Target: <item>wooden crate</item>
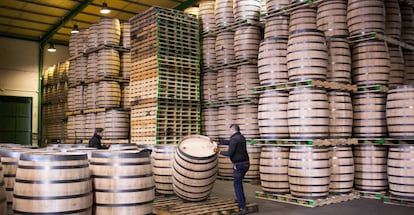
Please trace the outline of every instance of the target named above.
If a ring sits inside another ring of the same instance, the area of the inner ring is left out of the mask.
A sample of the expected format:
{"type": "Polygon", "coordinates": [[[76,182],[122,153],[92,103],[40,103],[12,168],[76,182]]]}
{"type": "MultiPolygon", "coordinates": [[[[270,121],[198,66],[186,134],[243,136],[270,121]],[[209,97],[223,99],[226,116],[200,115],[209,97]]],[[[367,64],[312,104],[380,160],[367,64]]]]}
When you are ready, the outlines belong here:
{"type": "Polygon", "coordinates": [[[156,99],[158,100],[144,100],[131,108],[131,121],[130,125],[131,129],[131,141],[138,144],[144,144],[141,142],[155,142],[157,144],[163,143],[164,144],[178,143],[178,140],[184,136],[200,133],[200,104],[197,102],[191,102],[175,100],[156,99]],[[146,137],[155,137],[155,139],[146,140],[146,137]]]}

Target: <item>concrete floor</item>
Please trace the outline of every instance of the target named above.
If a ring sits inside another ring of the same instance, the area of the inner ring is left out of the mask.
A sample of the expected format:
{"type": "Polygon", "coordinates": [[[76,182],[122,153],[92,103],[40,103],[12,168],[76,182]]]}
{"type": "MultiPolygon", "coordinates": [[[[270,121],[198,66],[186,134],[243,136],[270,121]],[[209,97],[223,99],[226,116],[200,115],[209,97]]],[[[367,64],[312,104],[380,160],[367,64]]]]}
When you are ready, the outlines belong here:
{"type": "MultiPolygon", "coordinates": [[[[308,208],[306,207],[260,199],[255,198],[255,191],[260,191],[261,187],[258,185],[252,185],[244,182],[245,195],[248,203],[257,203],[259,206],[259,213],[250,213],[253,215],[327,215],[414,215],[414,207],[396,206],[382,203],[380,200],[368,199],[363,198],[355,200],[334,204],[312,208],[308,208]]],[[[217,180],[212,195],[224,198],[235,198],[233,188],[232,181],[227,181],[217,180]]]]}
{"type": "MultiPolygon", "coordinates": [[[[324,206],[312,208],[277,202],[259,199],[255,198],[255,191],[260,191],[261,187],[258,185],[252,185],[244,182],[244,187],[247,200],[248,203],[257,203],[259,207],[259,212],[255,213],[251,213],[251,215],[414,215],[414,208],[412,207],[388,205],[381,202],[380,200],[368,199],[363,198],[355,200],[324,206]]],[[[233,186],[232,181],[217,180],[213,191],[212,196],[216,196],[227,199],[233,199],[234,197],[233,186]]],[[[12,215],[11,209],[10,207],[8,215],[12,215]]]]}

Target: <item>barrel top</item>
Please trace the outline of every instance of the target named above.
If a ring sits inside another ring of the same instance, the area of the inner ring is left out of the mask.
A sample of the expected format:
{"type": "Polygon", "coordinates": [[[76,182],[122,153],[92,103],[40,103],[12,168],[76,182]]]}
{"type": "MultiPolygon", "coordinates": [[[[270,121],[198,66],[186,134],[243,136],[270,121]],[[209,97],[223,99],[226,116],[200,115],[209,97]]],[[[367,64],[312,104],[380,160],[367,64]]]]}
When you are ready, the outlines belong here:
{"type": "Polygon", "coordinates": [[[140,151],[136,150],[110,151],[105,150],[101,150],[99,151],[93,151],[91,157],[94,158],[142,158],[149,157],[150,153],[148,150],[144,150],[140,151]]]}
{"type": "Polygon", "coordinates": [[[64,152],[25,152],[27,153],[22,153],[20,156],[20,160],[27,161],[62,161],[81,160],[87,160],[87,155],[84,153],[80,153],[70,152],[72,153],[64,152]]]}
{"type": "Polygon", "coordinates": [[[198,157],[202,158],[209,157],[213,156],[215,153],[213,150],[215,146],[210,140],[208,137],[200,135],[192,135],[185,137],[180,140],[179,147],[180,151],[187,154],[188,155],[194,157],[198,157]]]}
{"type": "Polygon", "coordinates": [[[17,148],[8,148],[6,149],[1,149],[0,152],[1,157],[11,157],[18,158],[21,156],[19,155],[26,152],[30,152],[31,151],[27,149],[17,148]]]}

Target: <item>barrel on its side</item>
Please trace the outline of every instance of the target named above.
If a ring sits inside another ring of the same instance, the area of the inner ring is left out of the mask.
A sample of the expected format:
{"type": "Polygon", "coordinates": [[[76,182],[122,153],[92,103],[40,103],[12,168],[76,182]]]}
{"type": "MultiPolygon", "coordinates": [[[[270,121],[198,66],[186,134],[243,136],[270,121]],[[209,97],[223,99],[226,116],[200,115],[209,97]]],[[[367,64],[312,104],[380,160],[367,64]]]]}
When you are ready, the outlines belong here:
{"type": "Polygon", "coordinates": [[[152,203],[155,197],[154,186],[150,159],[148,151],[93,151],[90,166],[93,179],[94,197],[94,210],[95,214],[133,214],[139,211],[143,214],[150,214],[152,211],[152,203]]]}
{"type": "Polygon", "coordinates": [[[385,146],[363,145],[359,145],[354,147],[355,183],[355,188],[359,190],[375,192],[386,191],[388,187],[387,178],[387,160],[388,148],[385,146]]]}
{"type": "Polygon", "coordinates": [[[260,168],[259,166],[260,174],[260,179],[263,192],[272,193],[284,194],[289,193],[288,166],[289,158],[289,147],[282,147],[266,146],[261,148],[260,163],[260,168]]]}
{"type": "Polygon", "coordinates": [[[406,198],[414,198],[414,146],[407,145],[403,146],[392,146],[389,148],[387,168],[389,188],[391,194],[394,196],[406,198]]]}
{"type": "Polygon", "coordinates": [[[87,215],[92,213],[92,201],[93,197],[89,166],[86,154],[81,153],[53,152],[31,152],[21,154],[15,180],[13,196],[13,209],[16,214],[69,214],[74,213],[87,215]]]}
{"type": "Polygon", "coordinates": [[[296,197],[313,198],[323,198],[327,197],[329,193],[330,177],[330,169],[328,148],[324,147],[309,147],[306,146],[302,147],[292,147],[290,151],[288,167],[288,174],[291,194],[296,197]]]}
{"type": "Polygon", "coordinates": [[[217,175],[217,155],[213,150],[214,146],[210,141],[208,137],[199,135],[192,135],[183,138],[180,142],[174,157],[173,168],[173,189],[175,194],[181,198],[188,201],[201,201],[207,199],[211,192],[217,175]]]}

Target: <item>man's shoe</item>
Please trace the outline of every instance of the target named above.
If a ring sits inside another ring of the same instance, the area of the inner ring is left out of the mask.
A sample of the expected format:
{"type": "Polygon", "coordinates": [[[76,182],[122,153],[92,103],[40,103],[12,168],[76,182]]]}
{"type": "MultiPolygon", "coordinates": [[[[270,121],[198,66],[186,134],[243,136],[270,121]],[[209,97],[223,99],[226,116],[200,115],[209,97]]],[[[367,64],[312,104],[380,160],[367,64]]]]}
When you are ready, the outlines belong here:
{"type": "Polygon", "coordinates": [[[247,213],[247,209],[240,209],[238,212],[230,214],[233,215],[246,215],[247,213]]]}

